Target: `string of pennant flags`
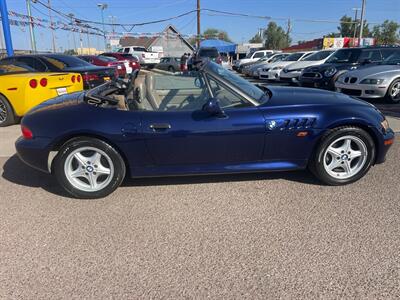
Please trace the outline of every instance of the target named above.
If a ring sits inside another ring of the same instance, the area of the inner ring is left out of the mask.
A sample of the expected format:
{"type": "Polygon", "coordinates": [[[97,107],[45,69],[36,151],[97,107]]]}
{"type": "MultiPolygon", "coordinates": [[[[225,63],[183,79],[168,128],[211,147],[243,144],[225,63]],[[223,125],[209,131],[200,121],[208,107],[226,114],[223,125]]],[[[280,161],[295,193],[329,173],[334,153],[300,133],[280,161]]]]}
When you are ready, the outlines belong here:
{"type": "MultiPolygon", "coordinates": [[[[182,38],[187,39],[196,38],[199,36],[195,34],[184,34],[168,32],[114,32],[104,32],[100,29],[91,25],[76,20],[70,23],[66,23],[61,21],[51,21],[47,19],[32,16],[30,16],[12,11],[7,12],[10,17],[9,21],[11,26],[26,27],[32,25],[36,27],[45,28],[49,28],[53,30],[59,30],[57,29],[85,34],[101,36],[105,36],[109,39],[115,39],[131,37],[136,38],[145,38],[164,37],[168,39],[177,39],[182,38]]],[[[200,35],[199,39],[216,38],[220,38],[220,36],[200,35]]]]}

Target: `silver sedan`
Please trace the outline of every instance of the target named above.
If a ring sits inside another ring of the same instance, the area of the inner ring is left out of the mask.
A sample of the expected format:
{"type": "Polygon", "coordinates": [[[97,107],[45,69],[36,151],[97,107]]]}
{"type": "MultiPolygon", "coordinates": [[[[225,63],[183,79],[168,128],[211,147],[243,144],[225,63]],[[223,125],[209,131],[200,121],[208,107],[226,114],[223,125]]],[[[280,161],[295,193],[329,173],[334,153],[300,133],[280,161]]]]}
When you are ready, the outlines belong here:
{"type": "Polygon", "coordinates": [[[383,64],[366,67],[355,70],[349,71],[339,76],[335,84],[336,90],[343,93],[363,98],[383,98],[390,103],[400,103],[400,54],[395,54],[383,62],[383,64]]]}

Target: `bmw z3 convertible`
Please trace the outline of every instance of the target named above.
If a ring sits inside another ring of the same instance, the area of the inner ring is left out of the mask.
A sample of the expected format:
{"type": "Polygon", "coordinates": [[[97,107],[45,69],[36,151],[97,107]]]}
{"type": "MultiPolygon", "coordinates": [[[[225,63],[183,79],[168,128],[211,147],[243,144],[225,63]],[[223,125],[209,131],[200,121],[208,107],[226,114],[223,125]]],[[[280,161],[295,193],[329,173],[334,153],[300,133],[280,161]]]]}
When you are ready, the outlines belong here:
{"type": "Polygon", "coordinates": [[[45,102],[31,110],[23,119],[21,125],[22,135],[16,143],[17,152],[24,162],[35,168],[55,175],[61,186],[72,196],[78,198],[98,198],[107,196],[119,186],[125,177],[149,177],[277,171],[308,169],[323,183],[330,185],[340,185],[352,183],[363,177],[373,165],[383,163],[387,152],[394,140],[394,134],[384,116],[372,104],[338,93],[305,88],[256,86],[212,62],[207,62],[188,75],[165,75],[141,71],[133,73],[127,82],[119,80],[107,83],[89,91],[64,95],[45,102]]]}

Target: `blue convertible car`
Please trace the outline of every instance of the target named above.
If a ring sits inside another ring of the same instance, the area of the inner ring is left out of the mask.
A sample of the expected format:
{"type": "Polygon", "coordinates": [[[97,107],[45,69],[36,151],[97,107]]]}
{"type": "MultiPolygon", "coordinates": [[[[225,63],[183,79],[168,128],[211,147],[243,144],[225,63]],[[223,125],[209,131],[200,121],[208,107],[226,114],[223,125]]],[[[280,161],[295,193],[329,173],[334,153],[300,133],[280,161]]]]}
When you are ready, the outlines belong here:
{"type": "Polygon", "coordinates": [[[75,198],[97,198],[107,196],[120,185],[125,176],[136,177],[199,174],[257,172],[308,169],[325,184],[334,185],[348,184],[363,177],[372,165],[384,162],[386,153],[394,140],[394,135],[383,115],[372,105],[360,100],[337,93],[305,88],[256,86],[214,63],[208,62],[189,75],[142,73],[132,75],[128,82],[118,81],[108,83],[86,92],[64,95],[41,104],[24,117],[21,124],[23,136],[16,142],[16,148],[21,159],[32,167],[54,174],[64,189],[75,198]]]}

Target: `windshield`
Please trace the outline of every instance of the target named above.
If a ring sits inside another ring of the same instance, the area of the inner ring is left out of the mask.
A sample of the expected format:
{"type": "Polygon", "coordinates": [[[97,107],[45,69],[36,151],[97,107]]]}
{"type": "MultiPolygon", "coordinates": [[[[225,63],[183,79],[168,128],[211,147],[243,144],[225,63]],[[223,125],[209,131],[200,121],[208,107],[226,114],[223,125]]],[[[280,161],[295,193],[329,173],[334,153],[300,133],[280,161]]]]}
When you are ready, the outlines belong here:
{"type": "Polygon", "coordinates": [[[283,60],[287,57],[287,55],[283,55],[283,54],[281,55],[277,55],[271,58],[270,63],[278,61],[283,60]]]}
{"type": "Polygon", "coordinates": [[[97,57],[98,59],[103,61],[106,62],[110,62],[117,61],[117,59],[113,57],[109,57],[100,55],[100,56],[97,57]]]}
{"type": "Polygon", "coordinates": [[[400,51],[396,51],[385,59],[382,63],[382,64],[389,65],[400,65],[400,51]]]}
{"type": "Polygon", "coordinates": [[[18,73],[35,72],[36,71],[26,65],[22,64],[16,64],[10,63],[6,62],[8,63],[0,64],[0,75],[5,75],[9,74],[18,73]]]}
{"type": "Polygon", "coordinates": [[[92,65],[83,60],[73,56],[61,55],[52,55],[50,56],[43,56],[43,58],[53,65],[59,69],[63,70],[68,68],[83,67],[92,66],[92,65]]]}
{"type": "Polygon", "coordinates": [[[304,53],[300,52],[296,53],[294,53],[288,56],[284,59],[282,60],[287,61],[297,61],[302,57],[304,53]]]}
{"type": "Polygon", "coordinates": [[[199,55],[200,57],[204,57],[217,58],[219,55],[217,49],[200,49],[199,51],[199,55]]]}
{"type": "Polygon", "coordinates": [[[335,51],[320,51],[313,54],[312,54],[304,59],[302,60],[307,61],[318,61],[322,60],[326,58],[335,51]]]}
{"type": "Polygon", "coordinates": [[[236,87],[244,93],[248,95],[253,99],[260,103],[265,101],[266,95],[261,89],[239,76],[217,64],[210,61],[207,65],[209,71],[217,77],[221,77],[236,87]]]}
{"type": "Polygon", "coordinates": [[[359,49],[342,49],[337,51],[325,62],[328,63],[356,63],[361,52],[361,50],[359,49]]]}

